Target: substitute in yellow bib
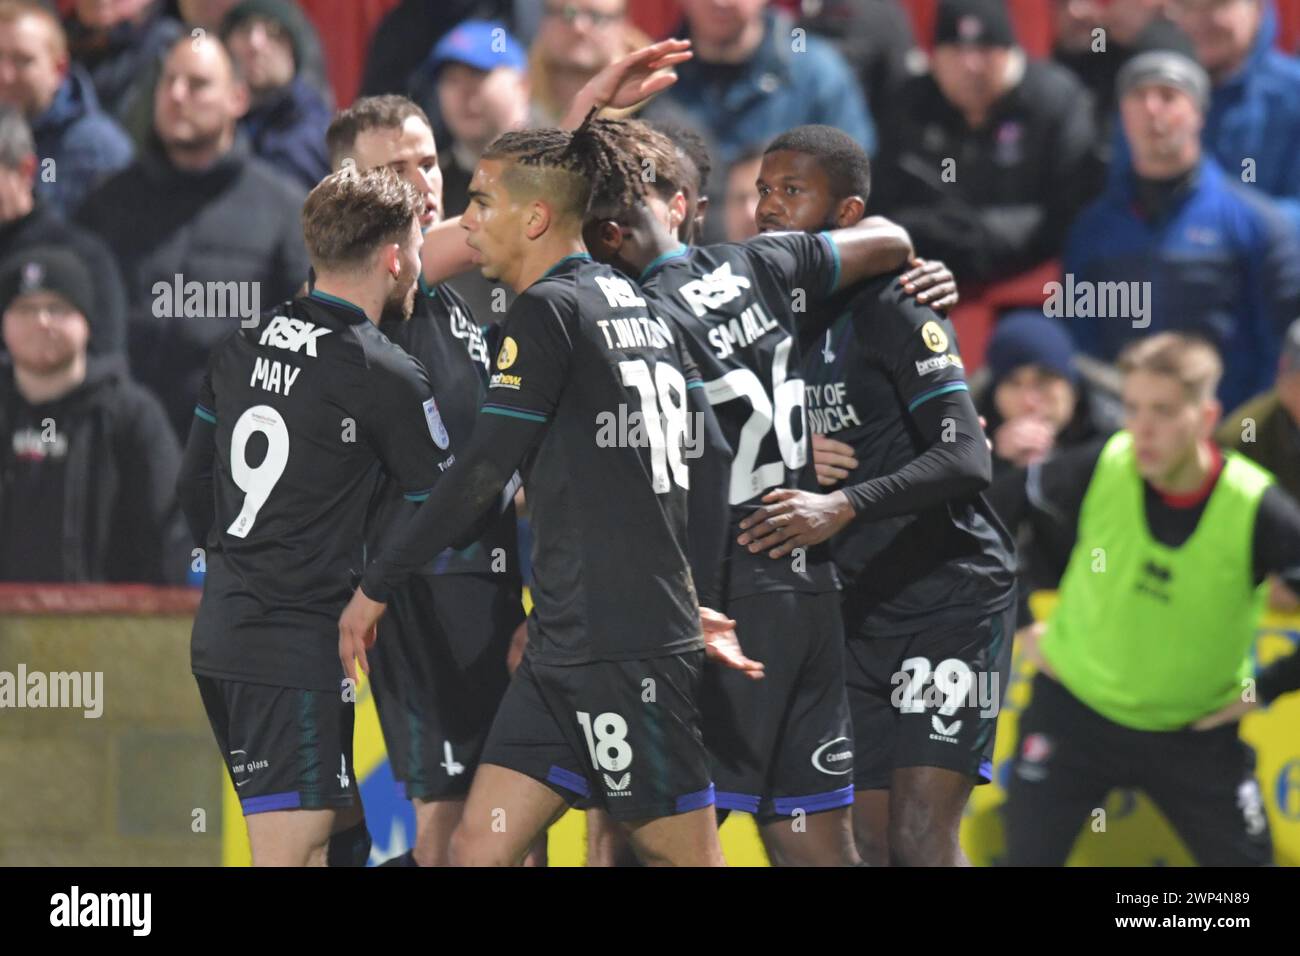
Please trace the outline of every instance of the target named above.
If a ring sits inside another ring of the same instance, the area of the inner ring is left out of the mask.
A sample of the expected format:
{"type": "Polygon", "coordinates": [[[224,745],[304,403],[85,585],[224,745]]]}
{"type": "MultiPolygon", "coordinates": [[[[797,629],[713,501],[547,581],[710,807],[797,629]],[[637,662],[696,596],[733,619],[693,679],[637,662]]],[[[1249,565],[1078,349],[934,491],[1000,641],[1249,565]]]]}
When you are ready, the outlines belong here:
{"type": "MultiPolygon", "coordinates": [[[[1060,602],[1040,643],[1042,667],[1023,717],[1006,807],[1008,862],[1013,865],[1062,865],[1084,823],[1113,787],[1141,788],[1153,799],[1201,865],[1251,865],[1271,862],[1271,844],[1251,749],[1238,738],[1237,720],[1215,721],[1255,693],[1251,650],[1262,601],[1262,582],[1270,573],[1300,592],[1300,509],[1259,466],[1232,452],[1222,453],[1210,440],[1221,410],[1214,397],[1223,366],[1213,348],[1198,339],[1165,332],[1139,341],[1120,357],[1126,428],[1102,443],[1067,453],[1021,474],[1022,502],[1073,529],[1076,540],[1060,588],[1060,602]]],[[[1284,690],[1271,680],[1269,694],[1284,690]]]]}

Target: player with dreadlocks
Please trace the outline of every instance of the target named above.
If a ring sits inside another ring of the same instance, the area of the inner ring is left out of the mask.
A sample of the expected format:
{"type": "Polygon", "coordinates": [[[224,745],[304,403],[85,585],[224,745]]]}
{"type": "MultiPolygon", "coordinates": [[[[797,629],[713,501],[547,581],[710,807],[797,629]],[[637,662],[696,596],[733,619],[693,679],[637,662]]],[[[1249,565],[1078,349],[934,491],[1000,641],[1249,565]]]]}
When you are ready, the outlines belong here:
{"type": "MultiPolygon", "coordinates": [[[[706,653],[754,678],[763,668],[740,653],[730,621],[700,605],[687,556],[687,487],[695,482],[690,511],[723,510],[721,493],[709,501],[709,487],[725,490],[724,449],[675,330],[651,311],[637,286],[587,254],[581,230],[593,183],[607,183],[629,205],[641,183],[639,168],[617,148],[610,123],[588,120],[573,133],[552,129],[506,133],[487,148],[475,171],[463,224],[485,277],[507,283],[520,294],[507,315],[481,419],[467,447],[407,527],[372,561],[340,623],[340,655],[349,674],[361,660],[388,597],[410,574],[443,549],[470,534],[517,468],[523,472],[533,518],[534,610],[530,618],[528,650],[502,702],[451,846],[453,864],[516,865],[536,838],[578,797],[600,805],[625,827],[638,856],[648,864],[721,865],[708,760],[701,735],[698,696],[706,653]],[[705,430],[687,428],[688,408],[705,430]]],[[[694,565],[716,574],[722,542],[714,527],[714,554],[701,552],[694,565]]],[[[703,601],[715,586],[702,576],[703,601]]]]}
{"type": "Polygon", "coordinates": [[[815,487],[807,452],[808,435],[795,317],[844,285],[904,265],[913,250],[904,230],[880,218],[834,233],[773,235],[745,242],[688,248],[677,236],[688,211],[673,143],[643,122],[619,123],[619,146],[639,169],[653,169],[653,188],[634,206],[613,188],[598,190],[584,235],[594,255],[638,279],[653,307],[681,334],[704,379],[706,393],[734,455],[728,478],[728,520],[721,533],[729,540],[723,592],[727,614],[735,618],[747,649],[767,663],[766,680],[754,684],[723,670],[706,673],[704,730],[714,765],[718,807],[755,814],[770,858],[779,865],[846,865],[858,862],[851,831],[853,745],[843,678],[843,654],[836,579],[825,549],[810,549],[779,565],[736,544],[739,522],[756,508],[765,490],[786,485],[815,487]]]}

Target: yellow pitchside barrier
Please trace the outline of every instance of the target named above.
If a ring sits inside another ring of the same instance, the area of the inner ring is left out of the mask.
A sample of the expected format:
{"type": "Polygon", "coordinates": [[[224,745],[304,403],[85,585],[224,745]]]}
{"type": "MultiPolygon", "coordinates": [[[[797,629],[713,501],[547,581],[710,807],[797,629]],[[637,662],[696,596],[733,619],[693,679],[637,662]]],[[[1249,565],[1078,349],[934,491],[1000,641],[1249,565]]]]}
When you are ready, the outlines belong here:
{"type": "MultiPolygon", "coordinates": [[[[1257,751],[1257,775],[1266,802],[1278,865],[1300,865],[1300,694],[1282,698],[1274,707],[1248,715],[1241,724],[1242,737],[1257,751]]],[[[1105,805],[1105,830],[1077,843],[1068,864],[1079,866],[1192,866],[1190,855],[1146,796],[1130,791],[1112,791],[1105,805]]],[[[374,844],[371,860],[381,860],[405,851],[414,837],[413,815],[391,777],[373,699],[364,680],[358,690],[354,751],[354,764],[374,844]]],[[[998,726],[993,783],[974,789],[962,827],[962,845],[975,865],[997,865],[1004,851],[1000,812],[1017,733],[1018,716],[1028,702],[1033,666],[1017,648],[998,726]]],[[[751,817],[733,812],[721,830],[723,846],[729,865],[766,866],[767,861],[751,817]]],[[[1268,614],[1261,623],[1255,651],[1261,666],[1295,651],[1300,640],[1300,615],[1268,614]]],[[[549,831],[549,861],[552,866],[582,866],[585,859],[585,826],[582,812],[569,810],[549,831]]],[[[249,865],[246,831],[233,787],[224,773],[222,860],[226,866],[249,865]]],[[[1034,594],[1030,604],[1041,621],[1055,605],[1055,593],[1034,594]]],[[[1092,831],[1091,820],[1080,832],[1092,831]]]]}

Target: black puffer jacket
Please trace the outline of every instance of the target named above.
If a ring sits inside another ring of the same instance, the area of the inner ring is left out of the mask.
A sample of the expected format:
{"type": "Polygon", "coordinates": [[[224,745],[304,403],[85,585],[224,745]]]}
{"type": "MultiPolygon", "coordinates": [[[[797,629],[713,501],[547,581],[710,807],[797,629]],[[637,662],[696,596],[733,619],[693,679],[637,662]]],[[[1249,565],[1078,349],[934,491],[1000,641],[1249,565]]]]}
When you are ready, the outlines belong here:
{"type": "Polygon", "coordinates": [[[185,583],[191,554],[174,493],[181,450],[159,403],[148,391],[130,380],[119,361],[91,358],[84,383],[59,400],[33,406],[17,391],[10,358],[0,359],[0,580],[19,581],[185,583]],[[23,493],[51,477],[48,458],[61,457],[62,493],[45,505],[23,493]],[[39,441],[39,435],[49,435],[53,441],[39,441]]]}

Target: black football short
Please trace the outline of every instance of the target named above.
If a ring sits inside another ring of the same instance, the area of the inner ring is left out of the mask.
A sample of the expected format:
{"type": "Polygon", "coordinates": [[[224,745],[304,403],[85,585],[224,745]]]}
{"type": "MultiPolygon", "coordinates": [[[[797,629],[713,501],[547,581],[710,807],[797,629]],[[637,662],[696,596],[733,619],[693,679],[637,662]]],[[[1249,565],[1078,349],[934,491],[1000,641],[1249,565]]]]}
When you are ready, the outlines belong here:
{"type": "Polygon", "coordinates": [[[714,798],[697,703],[705,652],[701,650],[650,659],[558,666],[536,662],[528,652],[514,675],[489,734],[481,762],[502,766],[543,782],[571,803],[599,807],[620,820],[650,819],[684,813],[712,805],[714,798]]]}
{"type": "Polygon", "coordinates": [[[1164,815],[1200,866],[1263,866],[1272,864],[1273,852],[1265,801],[1255,774],[1255,752],[1239,738],[1239,723],[1229,723],[1210,730],[1142,731],[1114,723],[1074,696],[1063,684],[1039,672],[1033,680],[1030,704],[1020,715],[1018,744],[1003,810],[1008,866],[1064,866],[1080,834],[1093,835],[1085,825],[1113,788],[1142,789],[1164,815]]]}
{"type": "Polygon", "coordinates": [[[392,772],[406,798],[432,801],[466,796],[487,735],[509,681],[506,658],[512,634],[524,618],[518,581],[503,575],[454,574],[415,577],[395,593],[379,626],[377,643],[368,656],[371,667],[370,678],[392,772]]]}
{"type": "Polygon", "coordinates": [[[718,807],[753,814],[764,820],[825,811],[851,805],[853,797],[854,742],[844,684],[843,641],[838,592],[811,594],[786,591],[763,593],[732,600],[727,607],[744,654],[765,664],[765,678],[757,681],[713,662],[706,669],[703,705],[705,739],[712,759],[718,807]]]}
{"type": "Polygon", "coordinates": [[[201,698],[245,816],[268,811],[335,809],[350,808],[358,804],[358,786],[353,769],[352,748],[355,704],[340,691],[307,690],[241,682],[196,675],[201,698]]]}
{"type": "Polygon", "coordinates": [[[899,636],[853,637],[846,642],[846,680],[857,748],[854,784],[857,789],[889,789],[892,770],[913,767],[934,767],[968,775],[980,785],[991,781],[997,718],[1007,682],[1016,611],[1015,604],[972,625],[944,626],[899,636]]]}

